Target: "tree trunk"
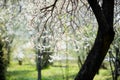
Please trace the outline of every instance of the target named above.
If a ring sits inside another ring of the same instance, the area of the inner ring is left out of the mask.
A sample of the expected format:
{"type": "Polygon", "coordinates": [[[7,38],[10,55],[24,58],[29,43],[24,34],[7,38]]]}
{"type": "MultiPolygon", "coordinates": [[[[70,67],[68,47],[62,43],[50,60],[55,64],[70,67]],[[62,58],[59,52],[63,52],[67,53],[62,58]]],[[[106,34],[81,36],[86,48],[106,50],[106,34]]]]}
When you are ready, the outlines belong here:
{"type": "Polygon", "coordinates": [[[93,80],[93,79],[95,75],[98,71],[101,65],[103,60],[106,55],[111,43],[112,43],[112,42],[114,38],[113,23],[113,16],[114,4],[114,0],[103,0],[103,4],[101,8],[100,6],[97,1],[98,0],[88,0],[88,2],[90,5],[94,13],[98,23],[98,31],[97,36],[96,38],[93,46],[87,57],[87,58],[80,71],[79,71],[77,76],[76,76],[75,80],[93,80]]]}
{"type": "Polygon", "coordinates": [[[6,72],[6,65],[4,55],[3,49],[2,51],[4,45],[0,37],[0,80],[6,80],[6,74],[5,76],[6,72]]]}

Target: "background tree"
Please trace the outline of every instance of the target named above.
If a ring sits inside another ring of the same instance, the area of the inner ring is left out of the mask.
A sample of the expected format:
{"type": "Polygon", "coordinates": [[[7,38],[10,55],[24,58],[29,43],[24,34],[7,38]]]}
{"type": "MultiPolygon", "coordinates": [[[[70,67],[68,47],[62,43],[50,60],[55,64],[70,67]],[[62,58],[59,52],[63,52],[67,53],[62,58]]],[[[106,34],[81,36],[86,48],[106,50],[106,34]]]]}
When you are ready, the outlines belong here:
{"type": "Polygon", "coordinates": [[[5,50],[4,45],[6,43],[2,41],[4,40],[0,38],[0,71],[1,73],[0,74],[1,80],[6,80],[6,71],[7,65],[7,61],[5,57],[6,57],[5,52],[5,50]]]}
{"type": "Polygon", "coordinates": [[[11,49],[11,45],[13,41],[14,35],[12,32],[11,27],[13,24],[12,25],[11,21],[16,15],[18,11],[16,10],[19,10],[17,5],[15,4],[14,3],[15,0],[11,1],[13,0],[1,0],[0,3],[1,7],[0,8],[0,71],[1,69],[0,73],[1,71],[0,76],[1,80],[6,80],[6,73],[7,67],[10,62],[10,55],[11,49]],[[13,7],[15,7],[16,5],[17,9],[13,7]]]}

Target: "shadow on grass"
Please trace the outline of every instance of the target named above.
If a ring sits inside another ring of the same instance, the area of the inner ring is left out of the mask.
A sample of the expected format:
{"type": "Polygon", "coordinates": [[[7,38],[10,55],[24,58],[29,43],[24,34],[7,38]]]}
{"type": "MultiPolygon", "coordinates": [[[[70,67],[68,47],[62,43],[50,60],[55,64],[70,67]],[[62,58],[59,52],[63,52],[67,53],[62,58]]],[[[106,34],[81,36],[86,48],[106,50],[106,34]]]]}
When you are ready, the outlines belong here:
{"type": "Polygon", "coordinates": [[[36,74],[34,74],[36,72],[33,70],[16,70],[14,71],[8,71],[7,74],[7,80],[36,80],[36,74]],[[32,74],[33,73],[33,76],[32,74]],[[31,75],[32,75],[32,76],[31,77],[31,75]]]}
{"type": "Polygon", "coordinates": [[[7,74],[8,75],[14,75],[14,76],[22,74],[23,75],[33,72],[33,70],[17,70],[13,71],[9,71],[7,74]]]}
{"type": "MultiPolygon", "coordinates": [[[[21,71],[10,71],[6,74],[8,75],[7,80],[37,80],[37,75],[31,75],[35,72],[33,71],[27,70],[23,70],[21,71]]],[[[57,74],[53,74],[52,76],[43,75],[42,78],[42,80],[66,80],[66,76],[62,74],[63,75],[59,74],[61,75],[57,74]]],[[[74,80],[75,75],[69,75],[68,78],[69,76],[69,80],[74,80]]]]}
{"type": "MultiPolygon", "coordinates": [[[[66,77],[66,75],[55,75],[55,74],[52,76],[46,76],[48,77],[44,76],[43,75],[42,80],[67,80],[66,77]]],[[[68,75],[68,79],[70,80],[74,80],[74,79],[76,75],[68,75]]]]}

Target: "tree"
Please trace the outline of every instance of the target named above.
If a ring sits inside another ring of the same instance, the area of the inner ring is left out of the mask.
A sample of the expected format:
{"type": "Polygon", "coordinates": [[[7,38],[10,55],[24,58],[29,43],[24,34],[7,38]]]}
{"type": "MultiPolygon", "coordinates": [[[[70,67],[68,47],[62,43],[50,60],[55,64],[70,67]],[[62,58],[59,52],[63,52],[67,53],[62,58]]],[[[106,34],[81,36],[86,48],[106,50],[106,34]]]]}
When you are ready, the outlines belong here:
{"type": "MultiPolygon", "coordinates": [[[[76,80],[91,80],[93,79],[95,75],[98,71],[103,60],[106,55],[111,43],[112,43],[112,42],[114,38],[114,33],[115,35],[113,28],[113,20],[114,16],[113,18],[114,8],[114,0],[87,0],[89,5],[90,5],[91,9],[92,9],[97,21],[98,25],[98,29],[96,38],[93,46],[88,55],[86,60],[78,74],[75,79],[76,80]]],[[[66,14],[67,13],[71,15],[78,15],[76,14],[75,14],[75,10],[77,10],[77,6],[80,6],[76,3],[78,3],[78,0],[68,0],[68,3],[64,0],[63,1],[62,7],[58,8],[57,3],[58,5],[59,0],[55,0],[52,5],[42,8],[41,11],[45,12],[46,14],[51,13],[50,17],[48,17],[47,21],[46,19],[46,23],[45,26],[49,21],[52,16],[53,18],[53,14],[57,13],[57,10],[60,10],[60,13],[57,14],[62,14],[62,10],[63,12],[64,13],[63,9],[64,10],[66,10],[66,14]]],[[[73,25],[70,25],[74,30],[73,23],[75,23],[73,18],[71,18],[70,23],[73,25]]],[[[81,0],[80,0],[83,4],[87,6],[87,4],[84,4],[85,3],[81,0]]],[[[77,16],[73,16],[75,17],[77,16]]],[[[65,21],[64,19],[63,21],[65,21]]]]}
{"type": "Polygon", "coordinates": [[[4,50],[3,50],[5,42],[3,42],[1,36],[0,37],[0,73],[1,71],[0,75],[0,79],[2,80],[6,80],[6,66],[7,68],[6,63],[7,65],[5,55],[4,53],[4,50]]]}
{"type": "Polygon", "coordinates": [[[98,31],[96,39],[94,44],[91,50],[88,55],[86,60],[84,64],[76,77],[75,80],[93,80],[93,79],[95,75],[98,71],[103,60],[105,56],[106,55],[111,43],[112,43],[112,42],[114,38],[113,23],[113,18],[114,4],[114,0],[102,0],[103,2],[102,6],[99,5],[97,1],[98,0],[88,0],[88,2],[90,5],[96,17],[98,24],[99,28],[98,26],[98,31]]]}
{"type": "MultiPolygon", "coordinates": [[[[38,33],[35,32],[36,37],[36,39],[37,41],[39,37],[41,40],[41,36],[44,30],[43,30],[47,25],[47,27],[52,35],[54,36],[52,37],[58,37],[56,38],[60,39],[62,34],[63,36],[65,32],[68,27],[70,29],[69,33],[75,33],[79,26],[79,19],[78,12],[80,12],[75,10],[80,10],[82,6],[81,7],[78,3],[78,0],[61,0],[61,4],[60,6],[58,3],[60,0],[52,0],[50,4],[52,5],[47,5],[49,4],[48,0],[42,1],[43,0],[31,0],[31,2],[33,1],[33,3],[29,5],[30,9],[29,10],[31,9],[30,5],[31,6],[33,7],[34,3],[36,6],[33,11],[32,13],[28,12],[27,16],[31,14],[33,15],[28,17],[32,17],[34,19],[30,19],[30,25],[32,26],[31,28],[35,31],[36,28],[37,27],[39,27],[40,31],[38,33]],[[45,5],[39,4],[40,2],[43,3],[45,2],[45,5]],[[39,5],[40,7],[40,8],[38,7],[39,5]],[[80,6],[79,8],[77,7],[80,6]],[[33,25],[32,23],[33,21],[33,25]]],[[[114,4],[114,0],[87,0],[90,5],[97,20],[98,24],[98,31],[96,39],[94,44],[85,62],[75,79],[76,80],[92,80],[97,72],[109,48],[111,43],[112,43],[114,37],[113,24],[113,16],[114,4]],[[98,2],[101,1],[102,3],[98,2]]],[[[85,3],[81,0],[79,0],[88,8],[89,8],[87,4],[84,4],[85,3]]],[[[11,0],[15,2],[18,0],[11,0]]],[[[20,5],[20,10],[17,11],[21,11],[21,7],[20,5]]],[[[55,42],[55,40],[52,41],[55,42]]],[[[37,43],[36,43],[37,45],[39,44],[37,43]]],[[[3,0],[5,1],[7,0],[3,0]]]]}
{"type": "Polygon", "coordinates": [[[14,36],[12,32],[11,27],[13,27],[14,23],[13,25],[14,20],[12,23],[12,19],[14,19],[18,13],[19,11],[18,5],[15,4],[17,0],[1,0],[0,3],[1,7],[0,8],[0,79],[2,80],[6,80],[6,77],[7,67],[10,62],[10,58],[11,44],[13,41],[14,36]]]}

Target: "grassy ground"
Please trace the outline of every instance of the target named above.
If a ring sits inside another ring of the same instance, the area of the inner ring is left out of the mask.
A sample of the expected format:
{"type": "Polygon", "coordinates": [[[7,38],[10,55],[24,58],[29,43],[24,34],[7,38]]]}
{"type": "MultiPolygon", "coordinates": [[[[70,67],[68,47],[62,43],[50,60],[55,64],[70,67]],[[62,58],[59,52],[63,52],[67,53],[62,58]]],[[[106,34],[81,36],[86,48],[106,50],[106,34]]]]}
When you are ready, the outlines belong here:
{"type": "MultiPolygon", "coordinates": [[[[61,64],[60,65],[56,64],[53,66],[48,67],[50,68],[44,69],[42,71],[42,80],[66,80],[67,77],[65,76],[69,76],[68,77],[69,80],[73,80],[74,78],[77,73],[78,69],[77,65],[73,64],[66,69],[65,65],[61,64]],[[67,72],[67,75],[66,74],[67,72]]],[[[12,63],[8,68],[7,71],[8,71],[7,76],[7,80],[37,80],[37,75],[36,66],[34,65],[28,64],[24,64],[21,66],[16,63],[12,63]]]]}
{"type": "MultiPolygon", "coordinates": [[[[69,64],[69,66],[67,70],[65,66],[65,65],[60,66],[61,64],[60,65],[54,64],[57,66],[52,66],[46,69],[42,70],[42,80],[67,80],[66,77],[67,79],[67,77],[65,76],[69,76],[68,77],[68,79],[69,80],[74,80],[74,78],[77,73],[79,69],[77,65],[78,64],[74,64],[73,63],[69,64]],[[67,74],[65,73],[69,74],[67,75],[65,75],[67,74]]],[[[37,75],[36,66],[34,65],[28,64],[24,64],[21,66],[16,63],[13,63],[8,67],[7,80],[37,80],[37,75]]],[[[94,79],[95,80],[112,80],[112,76],[111,75],[110,70],[105,70],[101,69],[99,72],[99,75],[96,75],[94,79]]]]}

